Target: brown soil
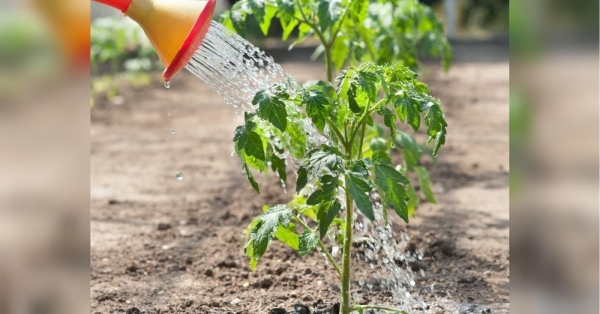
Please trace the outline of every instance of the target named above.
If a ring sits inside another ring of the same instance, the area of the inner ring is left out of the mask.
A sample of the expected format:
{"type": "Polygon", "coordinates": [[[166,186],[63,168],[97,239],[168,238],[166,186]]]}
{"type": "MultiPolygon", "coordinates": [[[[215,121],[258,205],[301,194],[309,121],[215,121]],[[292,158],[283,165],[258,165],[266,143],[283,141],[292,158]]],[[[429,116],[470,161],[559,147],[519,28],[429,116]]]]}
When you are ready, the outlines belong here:
{"type": "MultiPolygon", "coordinates": [[[[261,178],[263,195],[257,195],[246,181],[237,158],[231,156],[233,131],[242,119],[199,79],[182,72],[167,91],[159,82],[143,88],[123,87],[124,105],[114,105],[98,96],[91,121],[91,313],[137,313],[136,308],[142,313],[267,313],[272,306],[292,309],[295,302],[311,305],[319,299],[330,305],[337,301],[338,291],[335,274],[318,253],[302,258],[280,243],[273,243],[255,273],[250,271],[243,253],[245,227],[264,205],[287,201],[293,193],[281,194],[279,188],[264,183],[275,178],[261,178]],[[185,175],[182,181],[174,179],[178,171],[185,175]]],[[[456,63],[446,75],[437,64],[427,64],[422,75],[434,95],[442,100],[449,124],[447,144],[443,147],[436,164],[429,165],[439,204],[423,204],[406,229],[411,237],[409,248],[423,251],[427,277],[417,280],[417,293],[429,303],[429,312],[441,313],[478,311],[507,312],[509,275],[508,174],[508,60],[494,60],[456,63]],[[460,310],[452,305],[478,304],[460,310]]],[[[283,61],[284,69],[301,81],[324,77],[320,64],[283,61]]],[[[369,293],[364,297],[372,302],[387,299],[384,294],[369,293]]]]}

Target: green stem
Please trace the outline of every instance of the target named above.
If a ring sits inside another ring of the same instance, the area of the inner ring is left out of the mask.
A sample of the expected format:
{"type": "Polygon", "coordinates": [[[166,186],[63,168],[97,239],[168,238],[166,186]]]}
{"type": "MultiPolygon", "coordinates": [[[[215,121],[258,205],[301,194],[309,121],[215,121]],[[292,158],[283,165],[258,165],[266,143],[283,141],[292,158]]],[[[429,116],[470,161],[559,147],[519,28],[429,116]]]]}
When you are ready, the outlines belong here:
{"type": "Polygon", "coordinates": [[[348,189],[346,189],[346,215],[345,238],[343,253],[341,284],[342,301],[341,306],[341,314],[350,314],[350,265],[351,249],[353,225],[353,201],[351,197],[348,189]]]}
{"type": "MultiPolygon", "coordinates": [[[[363,114],[359,120],[356,125],[356,127],[352,132],[351,136],[348,142],[351,147],[354,143],[354,140],[356,135],[361,127],[363,123],[370,114],[369,108],[370,106],[370,101],[367,105],[363,114]]],[[[352,155],[352,151],[351,149],[348,153],[351,158],[352,155]]]]}
{"type": "Polygon", "coordinates": [[[326,120],[326,121],[330,128],[331,128],[342,143],[345,148],[346,146],[346,142],[344,136],[339,129],[334,123],[329,120],[326,120]]]}
{"type": "Polygon", "coordinates": [[[329,44],[333,45],[338,35],[344,21],[346,17],[349,10],[349,8],[352,3],[352,1],[350,0],[347,4],[341,17],[340,21],[336,30],[332,32],[331,43],[329,44]]]}
{"type": "Polygon", "coordinates": [[[333,67],[331,57],[331,46],[328,44],[323,43],[323,44],[325,48],[325,60],[327,75],[327,80],[331,83],[333,84],[333,67]]]}
{"type": "Polygon", "coordinates": [[[356,305],[351,308],[351,311],[353,311],[361,309],[363,310],[368,309],[381,310],[395,313],[399,314],[406,313],[405,311],[389,307],[373,305],[356,305]]]}
{"type": "Polygon", "coordinates": [[[364,123],[362,124],[361,133],[361,137],[359,143],[359,149],[357,152],[357,157],[358,159],[362,159],[363,149],[363,145],[365,133],[366,127],[366,123],[364,123]]]}
{"type": "MultiPolygon", "coordinates": [[[[338,264],[325,246],[323,242],[319,238],[318,243],[318,244],[321,249],[326,256],[331,265],[333,266],[337,273],[341,276],[341,270],[339,264],[338,264]]],[[[310,230],[314,232],[303,220],[296,216],[293,216],[294,220],[296,221],[303,226],[306,230],[310,230]]]]}

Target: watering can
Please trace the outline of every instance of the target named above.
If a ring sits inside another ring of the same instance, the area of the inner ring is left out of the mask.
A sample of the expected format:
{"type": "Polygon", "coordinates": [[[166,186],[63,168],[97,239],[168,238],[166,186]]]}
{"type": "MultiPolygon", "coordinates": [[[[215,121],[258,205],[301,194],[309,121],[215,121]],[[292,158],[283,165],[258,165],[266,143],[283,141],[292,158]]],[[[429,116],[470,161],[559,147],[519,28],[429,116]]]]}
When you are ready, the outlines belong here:
{"type": "Polygon", "coordinates": [[[167,82],[187,64],[200,45],[208,30],[213,16],[216,0],[201,1],[197,0],[92,0],[112,7],[117,9],[140,25],[152,44],[165,68],[163,79],[167,82]]]}

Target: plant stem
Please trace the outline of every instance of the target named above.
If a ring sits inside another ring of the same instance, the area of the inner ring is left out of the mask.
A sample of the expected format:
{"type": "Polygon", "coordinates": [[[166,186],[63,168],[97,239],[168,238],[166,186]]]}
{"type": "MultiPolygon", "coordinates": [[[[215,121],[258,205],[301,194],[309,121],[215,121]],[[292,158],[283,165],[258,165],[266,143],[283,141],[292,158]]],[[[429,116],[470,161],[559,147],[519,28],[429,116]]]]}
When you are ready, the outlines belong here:
{"type": "Polygon", "coordinates": [[[366,127],[366,123],[363,123],[362,126],[361,131],[361,135],[359,143],[359,149],[357,152],[357,159],[361,159],[362,158],[363,150],[363,145],[365,133],[366,127]]]}
{"type": "Polygon", "coordinates": [[[341,314],[350,314],[350,265],[351,249],[353,225],[353,201],[351,197],[348,189],[346,189],[346,215],[345,238],[343,253],[343,255],[341,285],[342,300],[341,307],[341,314]]]}
{"type": "Polygon", "coordinates": [[[403,313],[407,313],[405,311],[389,307],[373,305],[356,305],[351,308],[351,310],[368,309],[381,310],[395,313],[399,314],[403,313]]]}
{"type": "Polygon", "coordinates": [[[331,83],[333,84],[333,70],[331,56],[331,45],[329,44],[323,43],[323,44],[325,48],[325,60],[327,75],[327,80],[331,83]]]}
{"type": "MultiPolygon", "coordinates": [[[[335,260],[334,258],[325,246],[323,242],[319,238],[318,244],[321,249],[326,256],[331,265],[333,266],[337,273],[341,276],[341,270],[339,265],[335,260]]],[[[308,225],[297,216],[293,216],[294,220],[298,222],[300,224],[307,230],[312,230],[308,225]]]]}
{"type": "MultiPolygon", "coordinates": [[[[367,105],[363,114],[359,120],[356,125],[356,128],[352,131],[350,139],[348,141],[350,147],[354,144],[354,140],[356,135],[361,128],[366,119],[370,114],[369,108],[370,106],[370,101],[367,105]]],[[[351,148],[348,152],[348,156],[349,155],[351,159],[353,153],[351,148]]]]}
{"type": "Polygon", "coordinates": [[[346,146],[346,142],[344,136],[336,125],[328,119],[326,121],[330,128],[331,128],[342,143],[345,148],[346,146]]]}

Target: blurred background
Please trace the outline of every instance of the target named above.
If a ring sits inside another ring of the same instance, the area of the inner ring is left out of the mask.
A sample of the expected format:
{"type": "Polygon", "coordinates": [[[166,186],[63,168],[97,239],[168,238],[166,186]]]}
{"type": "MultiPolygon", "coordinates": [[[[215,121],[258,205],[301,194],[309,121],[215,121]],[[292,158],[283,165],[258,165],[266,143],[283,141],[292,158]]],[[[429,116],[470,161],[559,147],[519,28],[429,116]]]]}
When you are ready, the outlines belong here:
{"type": "MultiPolygon", "coordinates": [[[[159,79],[160,65],[146,38],[138,27],[115,11],[83,0],[10,0],[1,2],[0,37],[0,273],[0,313],[83,313],[89,311],[89,118],[95,99],[103,98],[115,106],[123,103],[119,88],[124,80],[135,86],[145,86],[159,79]]],[[[503,0],[425,0],[445,22],[446,31],[455,52],[475,45],[511,40],[510,138],[511,234],[511,313],[598,313],[598,171],[598,1],[524,0],[511,2],[503,0]]],[[[261,36],[256,23],[249,21],[247,27],[253,42],[264,48],[285,47],[289,44],[261,36]]],[[[221,13],[230,3],[219,1],[221,13]]],[[[304,45],[315,47],[308,40],[304,45]]]]}

